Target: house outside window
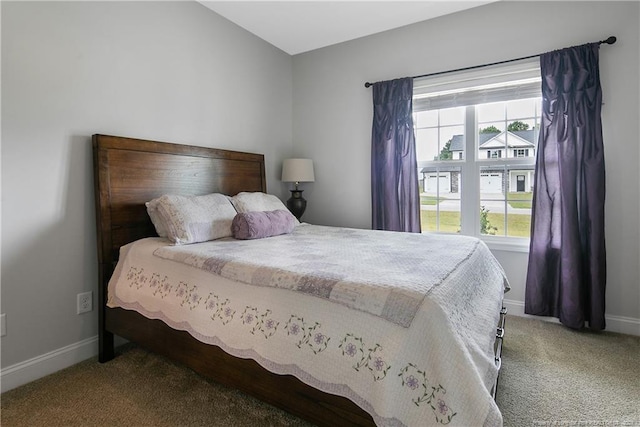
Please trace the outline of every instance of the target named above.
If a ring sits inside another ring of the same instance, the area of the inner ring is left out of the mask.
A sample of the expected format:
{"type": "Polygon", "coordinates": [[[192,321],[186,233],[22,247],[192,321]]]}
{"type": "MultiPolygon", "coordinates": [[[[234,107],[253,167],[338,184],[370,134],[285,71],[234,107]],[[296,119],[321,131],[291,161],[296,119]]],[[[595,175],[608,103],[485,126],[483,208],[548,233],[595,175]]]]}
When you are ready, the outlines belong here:
{"type": "Polygon", "coordinates": [[[537,60],[525,63],[507,65],[487,70],[467,72],[462,76],[441,76],[414,81],[414,120],[420,187],[422,230],[430,232],[457,233],[478,236],[489,242],[521,242],[524,248],[529,237],[535,161],[540,119],[540,74],[537,60]]]}
{"type": "Polygon", "coordinates": [[[502,150],[497,149],[491,150],[492,149],[488,149],[486,150],[487,156],[485,157],[490,158],[501,158],[502,156],[502,150]]]}

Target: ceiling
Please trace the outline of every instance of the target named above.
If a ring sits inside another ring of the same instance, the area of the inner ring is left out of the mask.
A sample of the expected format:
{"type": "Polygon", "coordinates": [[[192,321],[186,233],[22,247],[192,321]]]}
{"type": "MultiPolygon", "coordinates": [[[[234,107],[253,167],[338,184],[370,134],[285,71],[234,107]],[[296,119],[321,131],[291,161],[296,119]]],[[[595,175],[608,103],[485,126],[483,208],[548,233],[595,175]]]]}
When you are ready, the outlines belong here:
{"type": "Polygon", "coordinates": [[[208,1],[202,0],[200,3],[257,36],[291,55],[297,54],[437,17],[489,3],[499,0],[459,1],[443,0],[383,1],[310,1],[306,0],[290,1],[208,1]]]}

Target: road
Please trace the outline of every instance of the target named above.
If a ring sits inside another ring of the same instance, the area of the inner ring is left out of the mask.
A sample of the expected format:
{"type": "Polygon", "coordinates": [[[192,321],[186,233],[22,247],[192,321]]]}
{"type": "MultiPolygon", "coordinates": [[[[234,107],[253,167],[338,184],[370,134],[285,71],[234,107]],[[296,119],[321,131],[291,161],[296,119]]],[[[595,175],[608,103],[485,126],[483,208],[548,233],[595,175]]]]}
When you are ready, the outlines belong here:
{"type": "MultiPolygon", "coordinates": [[[[445,198],[447,199],[442,201],[437,205],[421,205],[421,210],[430,210],[434,211],[438,205],[441,212],[442,211],[460,211],[460,200],[458,194],[448,193],[445,198]]],[[[495,213],[500,213],[504,212],[504,201],[498,200],[484,200],[480,203],[489,211],[495,213]]],[[[507,204],[507,214],[520,214],[531,215],[531,209],[514,208],[507,204]]],[[[483,194],[482,197],[496,199],[500,197],[505,197],[500,193],[496,194],[483,194]]],[[[429,193],[421,193],[420,196],[428,196],[435,197],[435,194],[429,193]]]]}

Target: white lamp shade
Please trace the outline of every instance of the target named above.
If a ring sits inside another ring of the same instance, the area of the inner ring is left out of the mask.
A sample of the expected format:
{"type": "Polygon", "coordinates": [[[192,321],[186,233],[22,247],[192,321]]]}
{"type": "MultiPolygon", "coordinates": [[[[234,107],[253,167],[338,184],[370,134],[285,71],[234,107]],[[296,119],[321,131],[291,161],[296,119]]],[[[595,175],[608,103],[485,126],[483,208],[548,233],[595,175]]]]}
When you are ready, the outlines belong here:
{"type": "Polygon", "coordinates": [[[286,159],[283,161],[282,176],[281,180],[284,182],[315,182],[313,163],[311,159],[303,159],[295,158],[293,159],[286,159]]]}

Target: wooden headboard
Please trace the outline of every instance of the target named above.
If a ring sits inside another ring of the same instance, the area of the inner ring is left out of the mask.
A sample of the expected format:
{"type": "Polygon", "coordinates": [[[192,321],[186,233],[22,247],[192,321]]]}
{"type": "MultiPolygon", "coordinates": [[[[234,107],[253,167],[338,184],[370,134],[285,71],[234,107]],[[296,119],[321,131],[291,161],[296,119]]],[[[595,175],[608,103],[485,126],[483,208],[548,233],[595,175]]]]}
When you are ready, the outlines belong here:
{"type": "Polygon", "coordinates": [[[138,239],[157,235],[146,211],[145,202],[165,194],[196,195],[215,193],[234,195],[242,191],[266,191],[264,155],[256,154],[104,135],[93,135],[93,142],[95,191],[99,265],[101,286],[105,286],[118,259],[120,247],[138,239]]]}
{"type": "Polygon", "coordinates": [[[107,286],[118,258],[120,246],[139,239],[157,235],[146,211],[145,202],[165,194],[198,195],[216,192],[231,195],[244,191],[266,191],[264,155],[101,135],[93,135],[95,189],[99,268],[98,306],[99,322],[99,362],[107,362],[115,356],[114,335],[119,336],[178,362],[219,383],[245,391],[262,400],[323,425],[345,425],[374,426],[371,416],[347,398],[314,389],[293,376],[272,373],[253,360],[233,357],[217,346],[200,342],[186,331],[173,329],[161,320],[148,318],[134,310],[107,307],[107,286]]]}

